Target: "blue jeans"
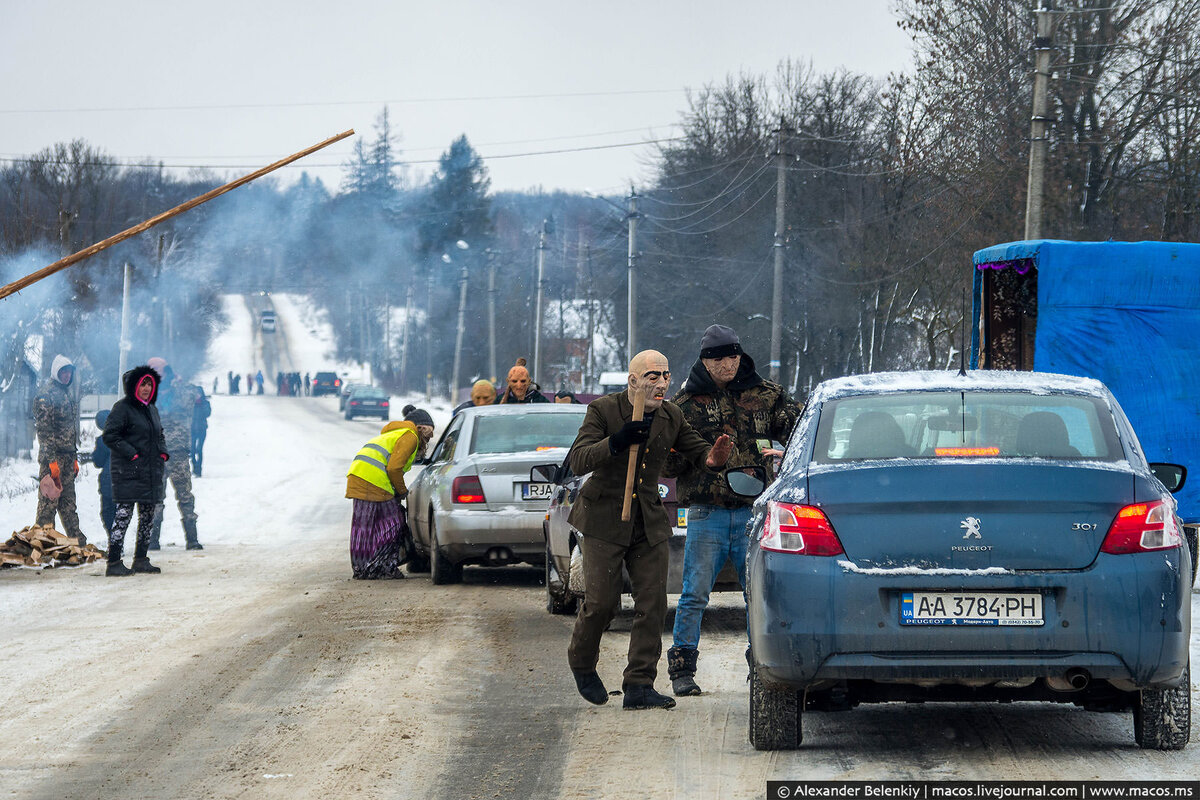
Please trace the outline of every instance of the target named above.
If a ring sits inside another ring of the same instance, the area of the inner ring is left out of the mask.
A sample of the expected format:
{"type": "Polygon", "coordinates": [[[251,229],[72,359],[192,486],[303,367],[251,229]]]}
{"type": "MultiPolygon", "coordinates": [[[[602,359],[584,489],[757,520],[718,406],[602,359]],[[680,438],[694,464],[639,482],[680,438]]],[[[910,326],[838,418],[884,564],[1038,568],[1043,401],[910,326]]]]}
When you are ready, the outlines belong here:
{"type": "Polygon", "coordinates": [[[699,640],[702,617],[717,577],[728,558],[735,565],[745,598],[747,541],[746,528],[752,511],[749,507],[730,509],[709,505],[694,505],[688,509],[682,581],[682,592],[676,610],[673,637],[675,647],[697,649],[699,640]]]}

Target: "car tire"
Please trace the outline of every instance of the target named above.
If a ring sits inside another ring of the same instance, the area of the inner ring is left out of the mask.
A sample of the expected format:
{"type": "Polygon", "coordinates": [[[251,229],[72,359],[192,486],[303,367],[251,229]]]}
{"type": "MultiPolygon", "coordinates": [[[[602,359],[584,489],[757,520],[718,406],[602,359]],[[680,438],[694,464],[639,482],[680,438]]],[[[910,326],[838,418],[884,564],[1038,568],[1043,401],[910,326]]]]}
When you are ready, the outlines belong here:
{"type": "Polygon", "coordinates": [[[749,739],[754,748],[761,751],[798,749],[802,741],[802,713],[800,693],[793,689],[771,687],[764,684],[759,677],[757,667],[752,665],[750,681],[749,739]]]}
{"type": "Polygon", "coordinates": [[[1188,744],[1190,736],[1191,712],[1190,665],[1185,668],[1180,686],[1173,688],[1154,688],[1141,690],[1137,695],[1133,709],[1135,741],[1140,748],[1150,750],[1181,750],[1188,744]]]}
{"type": "Polygon", "coordinates": [[[556,615],[573,615],[577,613],[578,607],[578,599],[570,590],[563,578],[559,575],[554,566],[549,546],[547,543],[545,561],[545,582],[547,593],[547,609],[549,613],[556,615]],[[557,582],[558,588],[554,588],[557,582]]]}
{"type": "Polygon", "coordinates": [[[430,567],[432,583],[436,585],[447,585],[461,582],[463,568],[461,564],[452,564],[441,551],[441,547],[437,537],[437,531],[434,518],[432,514],[429,521],[430,541],[430,567]]]}

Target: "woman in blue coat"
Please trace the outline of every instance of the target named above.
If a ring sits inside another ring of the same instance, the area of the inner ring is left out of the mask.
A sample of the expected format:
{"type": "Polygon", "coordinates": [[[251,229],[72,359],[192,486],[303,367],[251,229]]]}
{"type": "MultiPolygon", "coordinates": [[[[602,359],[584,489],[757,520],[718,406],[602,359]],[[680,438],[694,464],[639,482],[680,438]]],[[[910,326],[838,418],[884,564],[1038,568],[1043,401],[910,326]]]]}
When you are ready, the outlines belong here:
{"type": "Polygon", "coordinates": [[[133,368],[123,376],[125,396],[114,405],[105,424],[103,440],[110,450],[113,496],[116,507],[112,529],[110,533],[106,576],[124,576],[137,572],[158,573],[161,569],[151,564],[147,556],[152,524],[156,507],[163,502],[165,494],[164,479],[165,463],[168,458],[163,429],[155,403],[160,376],[152,367],[145,365],[133,368]],[[125,532],[132,519],[135,506],[139,517],[132,570],[124,566],[122,559],[125,532]]]}

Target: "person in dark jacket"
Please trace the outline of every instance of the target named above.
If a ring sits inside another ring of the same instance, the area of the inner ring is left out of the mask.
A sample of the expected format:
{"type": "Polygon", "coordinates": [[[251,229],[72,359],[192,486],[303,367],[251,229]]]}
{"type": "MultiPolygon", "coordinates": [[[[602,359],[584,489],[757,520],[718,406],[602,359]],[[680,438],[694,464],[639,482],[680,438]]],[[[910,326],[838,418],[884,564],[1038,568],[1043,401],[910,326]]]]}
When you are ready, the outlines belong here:
{"type": "Polygon", "coordinates": [[[677,454],[698,468],[719,473],[734,446],[726,434],[711,445],[691,428],[678,408],[664,399],[671,380],[667,357],[651,349],[638,353],[630,362],[627,391],[598,398],[590,404],[569,456],[571,469],[578,475],[591,474],[569,515],[569,523],[583,533],[584,601],[577,615],[567,657],[581,697],[597,705],[606,703],[609,696],[596,670],[602,636],[621,604],[623,566],[629,575],[634,601],[634,619],[629,637],[628,665],[623,675],[624,709],[672,708],[676,701],[653,690],[661,648],[661,634],[667,608],[666,589],[672,528],[658,491],[660,472],[670,453],[677,454]],[[630,520],[621,519],[631,449],[641,457],[634,459],[635,471],[630,520]],[[645,400],[644,419],[633,422],[634,404],[639,392],[645,400]]]}
{"type": "Polygon", "coordinates": [[[470,399],[464,402],[453,409],[452,416],[468,408],[487,405],[494,404],[496,397],[496,390],[491,382],[485,379],[482,379],[475,382],[472,387],[470,399]]]}
{"type": "Polygon", "coordinates": [[[111,452],[113,498],[116,505],[113,527],[110,533],[106,576],[126,576],[135,572],[158,573],[161,569],[151,564],[147,556],[155,511],[165,498],[164,480],[165,466],[168,455],[163,429],[155,403],[158,391],[159,375],[151,366],[142,364],[123,375],[124,397],[115,403],[106,421],[103,440],[111,452]],[[138,517],[135,552],[131,570],[123,565],[122,558],[125,532],[132,519],[135,505],[138,517]]]}
{"type": "Polygon", "coordinates": [[[525,358],[518,358],[515,364],[509,371],[507,377],[507,387],[504,393],[496,399],[495,404],[530,403],[546,403],[550,402],[531,381],[525,358]]]}
{"type": "Polygon", "coordinates": [[[191,434],[191,463],[193,474],[197,477],[202,476],[203,449],[207,433],[208,419],[211,414],[211,404],[200,385],[194,386],[196,396],[194,401],[191,434]]]}
{"type": "MultiPolygon", "coordinates": [[[[112,492],[112,481],[110,469],[111,457],[111,452],[101,437],[97,437],[91,459],[92,463],[99,469],[98,486],[101,501],[100,514],[106,534],[111,534],[115,512],[115,505],[112,492]]],[[[97,412],[95,419],[96,426],[103,432],[105,424],[110,413],[107,409],[97,412]]]]}
{"type": "MultiPolygon", "coordinates": [[[[753,359],[741,349],[739,336],[727,326],[710,325],[700,340],[700,353],[679,393],[673,399],[685,418],[701,436],[711,439],[723,434],[731,437],[734,443],[730,466],[761,466],[771,471],[771,460],[783,454],[772,446],[773,439],[786,444],[802,410],[783,386],[758,376],[753,359]]],[[[677,605],[673,631],[673,646],[668,650],[667,663],[674,693],[679,697],[702,694],[695,680],[702,618],[716,579],[727,560],[735,567],[743,590],[746,585],[747,524],[750,520],[752,500],[733,493],[719,474],[700,469],[674,455],[668,460],[664,475],[677,478],[678,503],[688,508],[681,595],[677,605]]]]}

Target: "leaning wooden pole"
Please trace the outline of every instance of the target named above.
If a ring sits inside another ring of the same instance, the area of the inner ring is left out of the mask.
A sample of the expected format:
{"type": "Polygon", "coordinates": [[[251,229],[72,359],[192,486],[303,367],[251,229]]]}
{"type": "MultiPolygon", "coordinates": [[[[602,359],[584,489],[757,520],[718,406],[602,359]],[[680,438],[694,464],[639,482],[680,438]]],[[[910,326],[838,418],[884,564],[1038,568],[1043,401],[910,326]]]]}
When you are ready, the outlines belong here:
{"type": "Polygon", "coordinates": [[[341,140],[356,133],[351,129],[208,192],[75,253],[0,288],[0,300],[127,239],[137,235],[170,218],[180,214],[341,140]]]}
{"type": "MultiPolygon", "coordinates": [[[[638,453],[640,445],[634,444],[629,449],[626,480],[622,506],[621,521],[626,522],[631,521],[632,509],[632,503],[637,465],[638,453]]],[[[634,395],[633,408],[633,421],[640,422],[644,420],[645,393],[640,387],[634,395]]]]}

